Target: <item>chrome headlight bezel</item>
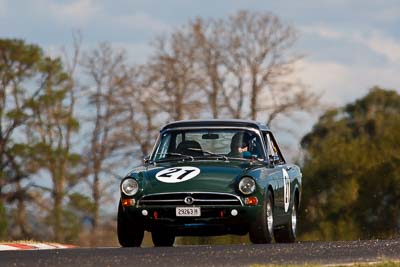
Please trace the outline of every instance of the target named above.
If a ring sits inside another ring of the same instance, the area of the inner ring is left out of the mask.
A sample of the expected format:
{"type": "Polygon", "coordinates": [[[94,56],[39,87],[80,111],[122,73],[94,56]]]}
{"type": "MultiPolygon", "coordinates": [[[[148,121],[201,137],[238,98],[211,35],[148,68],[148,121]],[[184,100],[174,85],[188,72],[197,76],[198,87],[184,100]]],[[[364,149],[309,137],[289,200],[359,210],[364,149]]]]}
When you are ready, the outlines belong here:
{"type": "Polygon", "coordinates": [[[139,185],[137,181],[135,179],[131,178],[125,178],[121,183],[120,190],[121,188],[122,193],[126,195],[127,196],[134,196],[139,190],[139,185]]]}
{"type": "Polygon", "coordinates": [[[255,180],[251,177],[247,176],[243,176],[245,177],[242,177],[238,184],[238,189],[241,193],[245,195],[249,195],[255,192],[256,188],[256,184],[255,180]]]}

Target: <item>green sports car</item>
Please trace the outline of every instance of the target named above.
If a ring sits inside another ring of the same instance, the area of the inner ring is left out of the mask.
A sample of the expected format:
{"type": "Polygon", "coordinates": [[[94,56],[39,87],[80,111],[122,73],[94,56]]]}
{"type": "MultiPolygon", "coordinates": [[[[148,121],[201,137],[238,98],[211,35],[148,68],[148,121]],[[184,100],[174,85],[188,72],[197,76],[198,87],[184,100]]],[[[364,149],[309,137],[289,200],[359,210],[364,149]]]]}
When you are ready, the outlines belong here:
{"type": "Polygon", "coordinates": [[[275,139],[268,127],[257,122],[242,120],[196,120],[173,122],[163,127],[151,155],[145,159],[143,165],[132,170],[123,178],[120,185],[121,197],[118,209],[118,239],[122,247],[141,246],[145,230],[151,232],[153,242],[155,246],[172,246],[176,236],[205,236],[229,234],[244,235],[248,233],[252,243],[270,243],[274,238],[276,242],[294,242],[296,238],[297,224],[297,212],[300,202],[302,187],[302,175],[298,166],[286,163],[275,139]]]}

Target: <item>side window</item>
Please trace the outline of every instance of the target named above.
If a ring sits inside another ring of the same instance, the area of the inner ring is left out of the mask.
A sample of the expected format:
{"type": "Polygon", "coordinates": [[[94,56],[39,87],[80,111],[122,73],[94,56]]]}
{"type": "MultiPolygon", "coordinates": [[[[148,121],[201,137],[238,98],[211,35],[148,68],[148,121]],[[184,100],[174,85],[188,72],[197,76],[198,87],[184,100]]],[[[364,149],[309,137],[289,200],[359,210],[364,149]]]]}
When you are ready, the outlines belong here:
{"type": "Polygon", "coordinates": [[[265,139],[265,142],[267,147],[267,151],[268,157],[276,155],[276,153],[274,153],[274,150],[272,146],[270,135],[269,133],[265,133],[264,135],[265,139]]]}
{"type": "Polygon", "coordinates": [[[163,158],[165,158],[167,153],[168,153],[168,148],[170,145],[171,135],[164,133],[161,137],[160,145],[159,145],[157,150],[155,153],[155,157],[154,155],[155,160],[163,158]]]}
{"type": "Polygon", "coordinates": [[[272,134],[270,132],[266,132],[264,136],[265,136],[265,140],[267,147],[267,151],[268,157],[270,157],[277,158],[280,163],[284,165],[285,161],[274,138],[272,134]]]}

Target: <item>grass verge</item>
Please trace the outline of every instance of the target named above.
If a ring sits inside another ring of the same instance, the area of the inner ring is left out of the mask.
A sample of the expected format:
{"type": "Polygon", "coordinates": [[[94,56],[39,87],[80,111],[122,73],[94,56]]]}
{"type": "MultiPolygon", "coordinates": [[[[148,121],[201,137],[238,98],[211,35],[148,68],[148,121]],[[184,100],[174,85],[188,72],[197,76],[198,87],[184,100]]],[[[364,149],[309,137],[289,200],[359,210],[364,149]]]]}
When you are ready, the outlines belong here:
{"type": "Polygon", "coordinates": [[[327,267],[325,266],[334,267],[350,267],[348,266],[355,267],[400,267],[400,260],[399,262],[391,261],[385,261],[381,262],[377,262],[367,263],[369,262],[364,263],[344,264],[308,264],[290,265],[270,264],[266,265],[262,265],[258,264],[250,265],[250,267],[318,267],[322,266],[327,267]]]}

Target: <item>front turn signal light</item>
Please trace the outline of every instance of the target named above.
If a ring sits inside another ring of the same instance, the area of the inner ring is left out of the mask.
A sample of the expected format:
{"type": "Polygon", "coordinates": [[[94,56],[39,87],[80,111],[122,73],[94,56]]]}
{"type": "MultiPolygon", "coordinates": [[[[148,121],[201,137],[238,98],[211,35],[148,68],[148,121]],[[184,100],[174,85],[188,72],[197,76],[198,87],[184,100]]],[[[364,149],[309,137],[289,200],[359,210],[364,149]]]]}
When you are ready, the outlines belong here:
{"type": "Polygon", "coordinates": [[[135,199],[122,199],[122,204],[124,207],[133,206],[135,205],[135,199]]]}
{"type": "Polygon", "coordinates": [[[245,204],[250,206],[254,206],[258,204],[258,200],[257,197],[249,197],[245,198],[245,204]]]}

